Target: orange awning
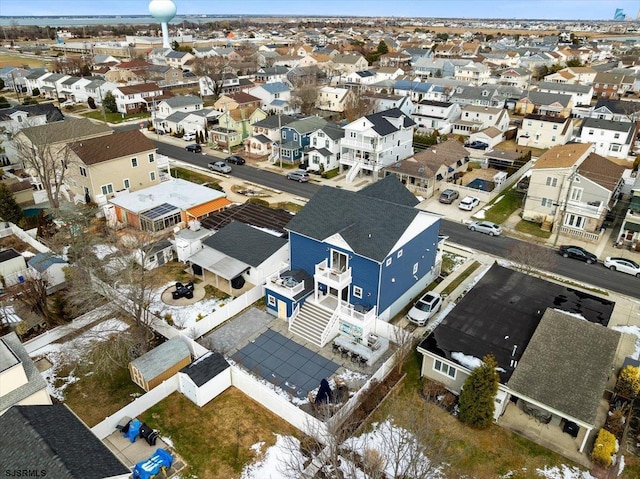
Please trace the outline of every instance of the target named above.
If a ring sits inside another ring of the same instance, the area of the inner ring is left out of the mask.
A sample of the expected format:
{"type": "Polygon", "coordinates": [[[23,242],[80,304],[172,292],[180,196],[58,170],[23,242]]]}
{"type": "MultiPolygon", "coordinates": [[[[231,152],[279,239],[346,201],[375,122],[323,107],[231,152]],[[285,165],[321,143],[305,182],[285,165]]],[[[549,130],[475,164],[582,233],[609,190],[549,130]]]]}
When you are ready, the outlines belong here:
{"type": "Polygon", "coordinates": [[[232,204],[232,202],[225,197],[207,202],[187,210],[187,215],[197,219],[202,217],[206,215],[220,210],[232,204]]]}

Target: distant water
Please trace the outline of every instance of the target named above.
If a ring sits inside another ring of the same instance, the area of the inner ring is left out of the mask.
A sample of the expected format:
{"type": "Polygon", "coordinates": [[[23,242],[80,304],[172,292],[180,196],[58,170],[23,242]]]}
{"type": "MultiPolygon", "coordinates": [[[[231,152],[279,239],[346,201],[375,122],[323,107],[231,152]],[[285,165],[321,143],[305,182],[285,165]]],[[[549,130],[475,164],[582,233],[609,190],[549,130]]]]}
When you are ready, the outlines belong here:
{"type": "MultiPolygon", "coordinates": [[[[124,16],[120,17],[116,16],[92,17],[0,17],[0,26],[10,26],[14,20],[18,25],[34,25],[43,27],[47,26],[52,27],[68,27],[72,26],[77,27],[94,25],[139,24],[153,24],[159,22],[151,16],[124,16]]],[[[205,23],[232,17],[226,16],[213,16],[177,16],[169,23],[178,24],[186,20],[193,23],[205,23]]]]}

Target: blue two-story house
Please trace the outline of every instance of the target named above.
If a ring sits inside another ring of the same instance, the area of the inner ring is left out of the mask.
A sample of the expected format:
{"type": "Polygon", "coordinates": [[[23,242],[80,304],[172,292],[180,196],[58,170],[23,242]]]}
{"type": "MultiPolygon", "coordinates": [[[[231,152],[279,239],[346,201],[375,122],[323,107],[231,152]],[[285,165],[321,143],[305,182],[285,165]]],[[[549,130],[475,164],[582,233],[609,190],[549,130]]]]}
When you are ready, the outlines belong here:
{"type": "Polygon", "coordinates": [[[324,127],[327,121],[318,116],[312,116],[292,122],[281,128],[280,135],[280,141],[277,146],[280,152],[281,158],[274,156],[274,161],[282,159],[282,161],[292,163],[302,161],[303,151],[310,143],[310,135],[319,129],[324,127]]]}
{"type": "Polygon", "coordinates": [[[387,177],[358,192],[324,186],[288,224],[290,256],[289,266],[266,279],[266,304],[269,312],[289,322],[289,329],[321,347],[338,334],[346,335],[356,341],[363,341],[372,332],[375,320],[389,321],[439,275],[441,260],[439,252],[439,217],[416,208],[417,200],[396,178],[387,177]]]}

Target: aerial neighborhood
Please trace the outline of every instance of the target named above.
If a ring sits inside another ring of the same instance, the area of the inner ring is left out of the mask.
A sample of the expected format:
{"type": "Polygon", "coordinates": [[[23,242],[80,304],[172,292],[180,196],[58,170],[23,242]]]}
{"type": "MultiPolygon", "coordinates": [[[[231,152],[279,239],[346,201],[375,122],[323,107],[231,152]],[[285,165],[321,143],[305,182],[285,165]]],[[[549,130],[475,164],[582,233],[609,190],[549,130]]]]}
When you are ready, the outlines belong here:
{"type": "Polygon", "coordinates": [[[508,478],[588,479],[640,477],[640,21],[617,9],[613,20],[508,20],[459,18],[470,13],[452,10],[450,18],[351,16],[216,16],[184,14],[184,0],[151,0],[143,18],[119,13],[83,24],[73,17],[0,17],[4,38],[0,51],[0,460],[7,477],[98,478],[384,478],[389,479],[508,478]]]}

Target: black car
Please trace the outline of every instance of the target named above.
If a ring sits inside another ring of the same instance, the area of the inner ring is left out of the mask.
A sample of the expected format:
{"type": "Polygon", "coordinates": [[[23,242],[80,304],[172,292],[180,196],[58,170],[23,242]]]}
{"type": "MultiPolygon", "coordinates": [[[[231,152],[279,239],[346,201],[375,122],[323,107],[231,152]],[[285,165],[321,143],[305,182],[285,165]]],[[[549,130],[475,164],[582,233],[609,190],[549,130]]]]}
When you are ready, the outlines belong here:
{"type": "Polygon", "coordinates": [[[597,263],[597,256],[581,247],[573,245],[561,245],[558,250],[559,254],[566,258],[571,258],[580,260],[585,262],[588,264],[597,263]]]}
{"type": "Polygon", "coordinates": [[[242,165],[246,162],[244,158],[241,157],[236,155],[228,156],[225,160],[225,162],[238,165],[242,165]]]}
{"type": "Polygon", "coordinates": [[[198,153],[202,152],[202,148],[201,145],[197,144],[190,144],[186,146],[186,150],[192,152],[198,153]]]}
{"type": "Polygon", "coordinates": [[[480,141],[473,141],[471,142],[466,142],[464,145],[465,147],[475,149],[479,149],[484,150],[488,148],[489,146],[488,144],[480,141]]]}

